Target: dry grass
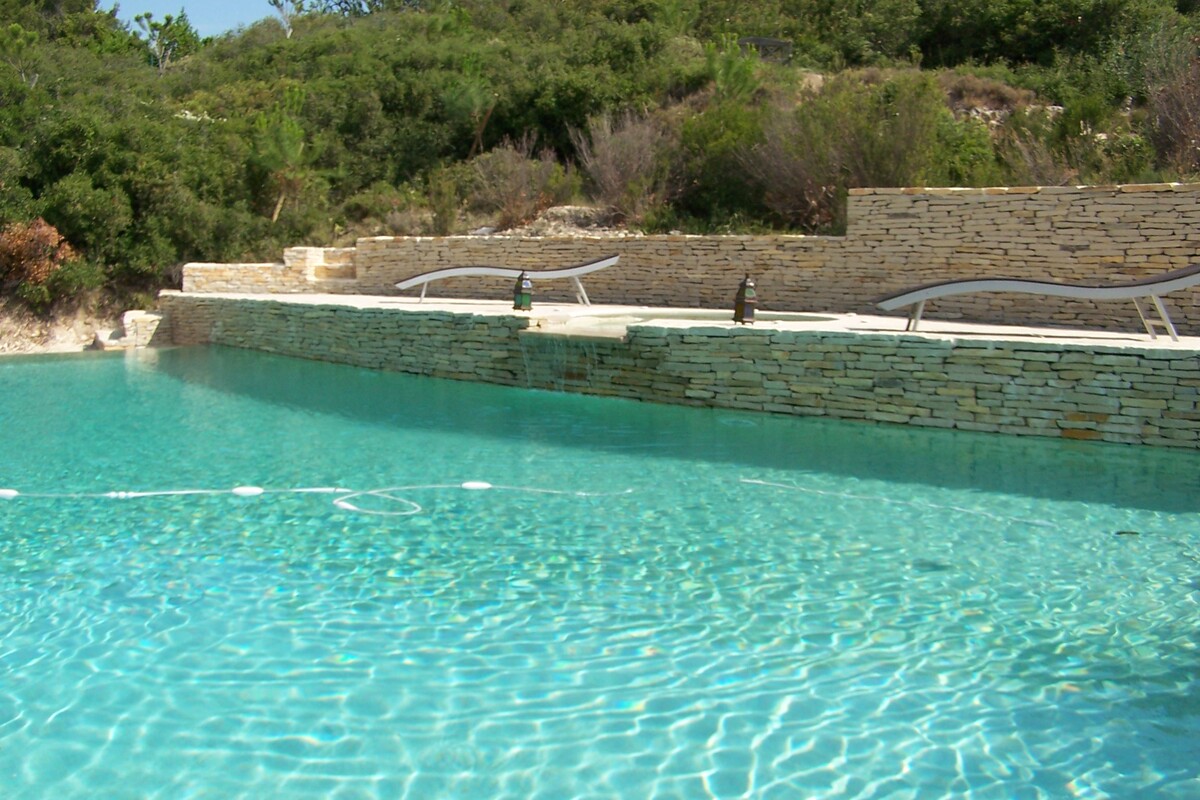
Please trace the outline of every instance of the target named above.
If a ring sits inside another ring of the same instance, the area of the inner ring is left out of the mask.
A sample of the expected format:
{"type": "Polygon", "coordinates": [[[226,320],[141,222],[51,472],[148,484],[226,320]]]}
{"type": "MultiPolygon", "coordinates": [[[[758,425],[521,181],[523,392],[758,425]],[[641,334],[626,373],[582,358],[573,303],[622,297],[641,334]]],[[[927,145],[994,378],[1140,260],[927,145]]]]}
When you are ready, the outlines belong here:
{"type": "Polygon", "coordinates": [[[496,226],[502,230],[533,221],[542,210],[570,200],[574,192],[572,177],[558,162],[554,154],[548,150],[537,151],[535,136],[528,134],[519,140],[506,140],[498,147],[474,159],[471,163],[476,174],[475,188],[471,198],[471,206],[476,211],[492,211],[496,216],[496,226]]]}
{"type": "Polygon", "coordinates": [[[951,72],[945,72],[939,75],[939,84],[946,94],[948,103],[954,111],[965,111],[975,109],[1010,112],[1032,105],[1036,99],[1035,95],[1030,91],[1013,87],[999,81],[974,75],[951,72]]]}
{"type": "Polygon", "coordinates": [[[677,135],[664,121],[627,112],[617,116],[606,114],[591,119],[586,132],[572,128],[570,135],[583,170],[591,181],[595,199],[609,211],[615,222],[638,223],[651,211],[663,205],[672,194],[671,179],[668,155],[677,145],[677,135]]]}

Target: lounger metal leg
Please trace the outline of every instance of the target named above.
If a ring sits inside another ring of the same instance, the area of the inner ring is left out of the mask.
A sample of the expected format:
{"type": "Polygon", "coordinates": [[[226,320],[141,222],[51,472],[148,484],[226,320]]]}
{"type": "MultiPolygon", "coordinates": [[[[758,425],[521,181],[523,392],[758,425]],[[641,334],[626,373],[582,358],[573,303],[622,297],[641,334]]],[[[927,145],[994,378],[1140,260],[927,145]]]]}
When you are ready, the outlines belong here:
{"type": "Polygon", "coordinates": [[[908,331],[916,331],[923,313],[925,301],[920,301],[914,305],[909,317],[905,330],[908,331]]]}
{"type": "Polygon", "coordinates": [[[1168,333],[1173,341],[1178,341],[1178,337],[1177,332],[1169,316],[1164,304],[1159,296],[1153,295],[1151,298],[1168,333]]]}
{"type": "Polygon", "coordinates": [[[425,298],[426,292],[428,286],[428,282],[422,284],[422,287],[420,295],[419,302],[423,302],[425,298]]]}
{"type": "Polygon", "coordinates": [[[1155,320],[1147,315],[1147,311],[1139,298],[1132,298],[1141,319],[1151,339],[1157,339],[1155,328],[1160,325],[1170,336],[1173,341],[1178,341],[1177,332],[1161,299],[1156,295],[1150,295],[1149,299],[1154,306],[1159,319],[1155,320]]]}
{"type": "Polygon", "coordinates": [[[573,275],[572,280],[575,284],[576,292],[576,297],[579,302],[586,306],[590,306],[590,302],[579,277],[573,275]]]}

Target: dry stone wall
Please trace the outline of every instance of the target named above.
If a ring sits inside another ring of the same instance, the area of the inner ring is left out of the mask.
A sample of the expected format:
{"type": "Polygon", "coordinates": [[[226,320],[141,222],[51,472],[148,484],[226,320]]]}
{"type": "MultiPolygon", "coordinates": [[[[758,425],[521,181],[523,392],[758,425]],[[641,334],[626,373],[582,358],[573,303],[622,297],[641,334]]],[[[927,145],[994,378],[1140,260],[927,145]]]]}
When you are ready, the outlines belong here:
{"type": "Polygon", "coordinates": [[[568,337],[526,329],[527,317],[355,307],[351,305],[167,292],[160,298],[177,344],[211,343],[423,375],[675,403],[979,431],[1190,448],[1200,448],[1200,351],[1171,349],[1126,349],[1101,345],[1080,346],[1022,341],[943,340],[913,335],[873,335],[718,326],[696,328],[632,327],[624,339],[568,337]]]}
{"type": "MultiPolygon", "coordinates": [[[[864,189],[852,191],[848,201],[848,231],[844,237],[781,236],[463,237],[385,237],[360,239],[352,249],[291,248],[282,265],[186,265],[183,288],[195,292],[295,292],[396,294],[395,282],[439,267],[487,264],[539,269],[580,262],[612,253],[622,256],[618,266],[587,276],[585,283],[592,302],[710,308],[729,306],[739,278],[748,273],[757,278],[761,308],[774,310],[859,313],[875,311],[872,301],[883,294],[928,282],[993,275],[1077,283],[1103,284],[1144,278],[1192,263],[1200,246],[1200,184],[1157,184],[1098,187],[1051,187],[967,189],[864,189]]],[[[926,317],[1136,331],[1141,327],[1132,305],[1009,294],[976,294],[930,302],[926,317]]],[[[508,280],[469,277],[429,285],[429,296],[502,298],[512,292],[508,280]]],[[[1170,294],[1166,301],[1182,333],[1200,334],[1200,289],[1170,294]]],[[[536,298],[553,301],[574,300],[568,280],[536,284],[536,298]]]]}
{"type": "Polygon", "coordinates": [[[159,302],[169,319],[175,345],[215,344],[252,349],[277,354],[443,378],[521,386],[522,356],[516,332],[526,326],[527,319],[509,316],[482,316],[441,312],[405,313],[392,310],[331,304],[297,304],[279,300],[193,295],[164,292],[159,302]]]}
{"type": "Polygon", "coordinates": [[[296,247],[285,249],[283,263],[250,263],[234,264],[189,262],[183,269],[183,290],[190,292],[244,293],[312,293],[339,294],[362,293],[355,276],[355,265],[356,252],[354,248],[329,248],[296,247]]]}

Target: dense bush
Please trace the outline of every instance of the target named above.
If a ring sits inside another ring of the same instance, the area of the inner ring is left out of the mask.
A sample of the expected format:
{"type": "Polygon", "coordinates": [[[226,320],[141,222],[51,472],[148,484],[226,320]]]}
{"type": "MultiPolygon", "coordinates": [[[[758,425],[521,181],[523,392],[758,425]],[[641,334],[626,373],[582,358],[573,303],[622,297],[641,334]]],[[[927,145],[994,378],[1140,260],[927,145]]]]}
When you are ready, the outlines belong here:
{"type": "Polygon", "coordinates": [[[552,151],[544,149],[535,153],[536,139],[528,134],[517,142],[507,140],[498,147],[476,158],[471,162],[476,179],[470,202],[475,209],[494,212],[498,228],[504,229],[530,222],[546,208],[572,200],[578,190],[578,181],[571,172],[563,168],[552,151]]]}
{"type": "Polygon", "coordinates": [[[865,0],[848,5],[816,0],[599,0],[514,2],[398,0],[277,4],[282,16],[203,42],[184,19],[153,20],[131,30],[93,0],[0,0],[0,224],[47,222],[78,252],[41,282],[6,277],[4,289],[40,304],[101,280],[116,292],[147,293],[172,280],[185,260],[276,259],[282,246],[352,241],[356,234],[454,233],[483,213],[494,226],[520,225],[546,205],[573,199],[582,190],[624,224],[695,230],[840,230],[847,188],[866,185],[1102,182],[1190,178],[1200,173],[1200,119],[1197,4],[1157,0],[865,0]],[[791,61],[765,61],[738,41],[750,35],[790,41],[791,61]]]}
{"type": "Polygon", "coordinates": [[[896,73],[847,74],[830,83],[818,94],[777,101],[764,122],[762,140],[739,150],[739,162],[762,188],[764,203],[785,226],[823,232],[843,230],[842,199],[849,188],[869,187],[966,185],[985,183],[999,174],[990,136],[982,124],[971,119],[956,120],[948,108],[944,92],[932,76],[908,71],[896,73]]]}
{"type": "Polygon", "coordinates": [[[720,231],[735,223],[757,218],[762,207],[760,190],[743,170],[738,154],[760,137],[764,108],[757,104],[714,100],[682,120],[678,161],[680,191],[674,205],[683,226],[700,230],[720,231]]]}

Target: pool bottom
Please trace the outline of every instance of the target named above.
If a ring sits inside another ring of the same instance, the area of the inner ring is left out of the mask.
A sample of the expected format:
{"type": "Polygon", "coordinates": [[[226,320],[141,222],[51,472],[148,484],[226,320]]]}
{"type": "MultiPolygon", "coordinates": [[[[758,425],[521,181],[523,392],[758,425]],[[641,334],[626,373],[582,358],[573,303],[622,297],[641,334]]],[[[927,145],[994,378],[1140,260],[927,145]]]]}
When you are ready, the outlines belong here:
{"type": "MultiPolygon", "coordinates": [[[[1155,510],[989,487],[982,480],[898,481],[889,472],[813,469],[835,447],[802,424],[473,387],[463,407],[428,382],[232,353],[214,356],[258,371],[274,392],[233,392],[116,362],[95,362],[107,383],[85,387],[115,400],[103,415],[83,401],[44,432],[6,398],[14,445],[27,435],[42,443],[5,451],[2,483],[22,493],[0,502],[0,676],[0,778],[12,797],[811,797],[1192,797],[1198,788],[1195,612],[1198,514],[1190,510],[1155,510]],[[360,387],[370,387],[372,413],[340,414],[297,401],[309,386],[360,387]],[[138,458],[147,420],[174,453],[152,476],[138,458]],[[783,454],[734,458],[756,424],[768,425],[783,454]],[[513,413],[532,408],[538,425],[513,427],[513,413]],[[410,388],[436,412],[398,399],[410,388]],[[292,491],[337,486],[359,495],[292,491]],[[112,407],[138,410],[113,425],[112,407]]],[[[1020,451],[1030,475],[1063,471],[1056,449],[1020,451]]],[[[960,476],[976,466],[958,437],[935,437],[960,476]]],[[[43,408],[51,380],[42,375],[28,408],[43,408]]]]}
{"type": "MultiPolygon", "coordinates": [[[[429,797],[474,794],[499,797],[923,796],[934,785],[962,797],[1061,796],[1072,785],[1114,797],[1185,797],[1194,787],[1194,716],[1176,719],[1181,688],[1194,683],[1195,637],[1186,622],[1187,591],[1145,590],[1144,575],[1167,578],[1162,517],[1120,520],[1157,531],[1157,542],[1051,521],[1044,508],[976,507],[952,525],[930,498],[891,498],[864,515],[861,493],[837,501],[837,488],[816,479],[796,486],[738,483],[715,487],[693,479],[681,507],[664,506],[645,485],[617,496],[547,495],[532,506],[525,494],[456,488],[410,491],[423,513],[397,520],[355,515],[314,496],[175,496],[106,503],[124,511],[84,543],[67,536],[29,536],[22,570],[6,573],[4,596],[14,599],[7,645],[0,770],[29,796],[171,796],[202,791],[222,795],[429,797]],[[718,508],[787,504],[734,525],[718,508]],[[1096,580],[1108,586],[1104,598],[1089,599],[1096,580]],[[937,525],[936,540],[907,541],[937,525]],[[153,525],[163,515],[185,523],[153,525]]],[[[74,501],[57,514],[96,520],[108,513],[96,499],[74,501]]]]}

